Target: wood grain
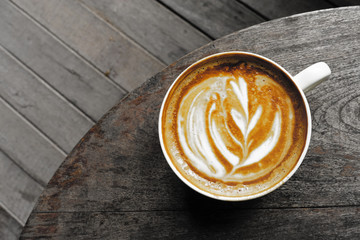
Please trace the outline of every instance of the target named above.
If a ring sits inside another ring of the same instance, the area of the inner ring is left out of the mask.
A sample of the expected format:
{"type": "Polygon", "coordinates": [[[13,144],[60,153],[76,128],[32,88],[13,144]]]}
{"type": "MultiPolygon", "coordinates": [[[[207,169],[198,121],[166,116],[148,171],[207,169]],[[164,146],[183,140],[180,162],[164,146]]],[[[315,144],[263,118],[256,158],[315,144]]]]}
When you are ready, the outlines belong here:
{"type": "Polygon", "coordinates": [[[274,19],[289,16],[295,14],[307,12],[322,9],[335,7],[329,3],[325,0],[294,0],[290,1],[284,0],[260,0],[262,1],[254,0],[239,0],[269,19],[274,19]]]}
{"type": "Polygon", "coordinates": [[[231,0],[211,1],[209,0],[203,1],[185,0],[187,1],[171,0],[159,0],[169,7],[213,38],[216,39],[231,33],[262,22],[266,20],[261,17],[239,2],[231,0]]]}
{"type": "Polygon", "coordinates": [[[40,129],[64,150],[68,153],[79,140],[88,130],[93,125],[93,121],[77,109],[59,94],[42,79],[19,61],[5,49],[0,46],[0,80],[1,86],[0,91],[0,95],[4,98],[18,111],[22,114],[40,129]]]}
{"type": "MultiPolygon", "coordinates": [[[[159,109],[167,88],[180,72],[192,62],[211,53],[239,49],[260,53],[275,60],[288,69],[291,73],[295,73],[317,61],[326,61],[333,70],[332,78],[307,94],[314,118],[313,136],[309,152],[301,168],[290,181],[279,190],[255,202],[258,207],[301,207],[359,204],[360,185],[353,181],[360,175],[358,157],[360,153],[358,131],[341,131],[342,120],[338,118],[337,112],[341,110],[343,105],[358,96],[359,82],[351,80],[360,78],[358,59],[360,52],[357,44],[349,46],[349,42],[355,43],[360,35],[359,19],[355,10],[343,9],[339,13],[330,11],[311,13],[305,18],[298,17],[288,18],[274,22],[262,24],[229,36],[204,47],[179,61],[154,77],[145,85],[130,95],[108,113],[83,139],[49,184],[37,211],[100,210],[108,209],[133,210],[187,209],[190,204],[187,200],[198,196],[186,188],[169,169],[159,146],[157,127],[159,109]],[[69,175],[69,170],[75,161],[83,172],[73,178],[82,180],[81,184],[62,185],[63,176],[69,175]],[[340,175],[347,167],[353,175],[340,175]],[[318,22],[317,27],[308,27],[312,21],[318,22]],[[53,193],[66,189],[54,198],[53,193]],[[77,197],[69,200],[68,194],[77,197]],[[337,180],[330,184],[335,175],[337,180]],[[264,31],[271,26],[271,32],[264,31]],[[300,31],[303,37],[297,37],[300,31]],[[103,182],[101,187],[96,182],[103,182]],[[149,195],[152,201],[148,201],[149,195]]],[[[199,201],[213,203],[199,196],[199,201]]]]}
{"type": "Polygon", "coordinates": [[[22,12],[8,1],[0,1],[0,13],[1,17],[0,28],[0,44],[44,79],[70,101],[93,119],[97,120],[126,93],[105,76],[85,62],[76,54],[57,40],[43,28],[24,15],[22,12]]]}
{"type": "Polygon", "coordinates": [[[2,239],[11,240],[18,240],[22,230],[22,226],[13,218],[0,206],[0,236],[2,239]]]}
{"type": "Polygon", "coordinates": [[[209,42],[210,39],[155,1],[154,0],[148,1],[137,0],[129,1],[105,0],[104,1],[88,0],[81,1],[95,11],[98,15],[129,36],[149,51],[155,56],[164,62],[170,64],[187,53],[209,42]]]}
{"type": "Polygon", "coordinates": [[[360,207],[346,207],[344,208],[328,208],[278,209],[216,210],[209,209],[205,211],[169,211],[147,212],[91,212],[73,213],[69,212],[63,213],[37,213],[31,216],[29,223],[22,233],[22,239],[27,239],[36,236],[56,238],[66,238],[71,233],[76,235],[76,239],[335,239],[356,239],[360,236],[359,219],[360,207]],[[61,223],[49,229],[48,224],[52,225],[55,219],[61,223]]]}
{"type": "Polygon", "coordinates": [[[249,239],[265,236],[270,232],[284,234],[283,238],[300,235],[316,238],[322,235],[335,237],[337,227],[344,227],[344,237],[358,238],[360,191],[360,131],[357,117],[360,82],[354,79],[360,79],[360,43],[360,6],[308,13],[260,24],[227,36],[211,43],[187,55],[150,79],[143,85],[131,93],[105,115],[88,133],[75,148],[53,177],[40,199],[27,225],[24,236],[31,237],[61,234],[73,234],[85,238],[103,227],[113,239],[132,231],[134,237],[149,233],[162,234],[158,226],[163,226],[164,237],[176,233],[176,227],[183,229],[182,238],[190,238],[200,229],[205,231],[201,221],[217,219],[213,212],[225,213],[224,224],[214,225],[207,229],[210,237],[222,236],[234,220],[240,235],[244,229],[253,229],[254,235],[243,235],[249,239]],[[329,80],[307,93],[313,118],[313,134],[308,153],[297,173],[283,186],[270,194],[255,200],[244,202],[222,202],[206,198],[193,191],[180,181],[168,166],[160,149],[157,130],[159,109],[166,91],[178,74],[195,61],[211,54],[230,50],[242,50],[258,53],[274,60],[294,74],[315,62],[326,61],[334,72],[329,80]],[[107,215],[90,227],[86,226],[80,222],[96,221],[96,213],[107,215]],[[126,216],[130,214],[145,214],[130,221],[126,216]],[[242,215],[245,219],[253,217],[259,224],[241,220],[242,215]],[[201,218],[192,219],[195,211],[202,211],[201,218]],[[105,219],[110,219],[110,225],[104,224],[105,219]],[[218,225],[222,233],[215,233],[218,225]],[[331,216],[341,220],[333,222],[331,216]],[[232,221],[225,222],[228,215],[232,221]],[[272,215],[274,211],[280,213],[272,215]]]}
{"type": "MultiPolygon", "coordinates": [[[[30,175],[35,180],[43,186],[45,186],[61,163],[64,159],[66,155],[50,141],[25,119],[20,115],[0,97],[0,100],[0,149],[22,169],[30,175]]],[[[11,165],[6,165],[10,168],[16,168],[11,165]]],[[[32,182],[29,179],[29,186],[32,182]]],[[[33,191],[37,191],[35,186],[33,191]]],[[[21,190],[23,186],[19,186],[21,190]]],[[[13,174],[17,174],[15,171],[13,174]]],[[[1,164],[6,164],[5,162],[1,164]]]]}
{"type": "Polygon", "coordinates": [[[51,32],[53,33],[76,52],[85,58],[105,75],[119,84],[129,91],[139,86],[146,79],[163,68],[164,64],[155,58],[142,48],[136,44],[130,39],[119,31],[110,26],[76,1],[63,1],[51,0],[47,1],[37,0],[26,1],[22,0],[14,0],[14,2],[27,12],[51,32]]]}
{"type": "Polygon", "coordinates": [[[18,222],[24,225],[32,210],[36,202],[36,201],[43,189],[43,187],[37,182],[0,150],[0,205],[5,206],[7,211],[11,212],[13,216],[18,220],[18,222]]]}

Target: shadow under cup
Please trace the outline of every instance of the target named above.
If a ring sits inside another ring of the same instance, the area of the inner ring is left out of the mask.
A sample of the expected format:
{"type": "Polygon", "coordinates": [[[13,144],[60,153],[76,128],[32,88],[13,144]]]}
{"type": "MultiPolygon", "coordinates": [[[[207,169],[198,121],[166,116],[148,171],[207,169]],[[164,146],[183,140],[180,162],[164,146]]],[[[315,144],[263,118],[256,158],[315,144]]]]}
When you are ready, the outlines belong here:
{"type": "Polygon", "coordinates": [[[227,52],[209,56],[195,63],[182,72],[169,89],[165,97],[160,111],[159,126],[159,134],[162,150],[170,166],[180,179],[193,189],[209,197],[221,200],[234,201],[248,200],[262,196],[276,189],[291,177],[303,160],[310,140],[311,122],[309,109],[305,96],[295,83],[289,73],[273,61],[255,54],[243,52],[227,52]]]}

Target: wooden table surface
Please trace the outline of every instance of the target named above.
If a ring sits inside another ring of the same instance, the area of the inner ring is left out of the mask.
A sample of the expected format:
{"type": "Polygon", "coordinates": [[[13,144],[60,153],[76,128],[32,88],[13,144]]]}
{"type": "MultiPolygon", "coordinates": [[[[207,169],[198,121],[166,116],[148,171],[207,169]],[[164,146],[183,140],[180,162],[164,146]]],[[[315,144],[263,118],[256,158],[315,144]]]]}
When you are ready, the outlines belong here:
{"type": "Polygon", "coordinates": [[[271,21],[242,30],[210,43],[187,55],[157,74],[123,99],[106,114],[97,123],[81,140],[55,174],[41,196],[22,233],[22,238],[52,237],[78,239],[129,239],[170,238],[187,239],[208,238],[223,239],[227,238],[240,239],[278,238],[283,239],[333,239],[337,238],[360,239],[360,7],[349,7],[302,14],[271,21]],[[277,190],[261,198],[244,202],[224,202],[206,198],[193,191],[179,180],[167,164],[159,145],[157,124],[160,105],[168,88],[178,74],[193,62],[210,54],[232,50],[241,50],[257,53],[273,59],[293,74],[318,61],[326,61],[332,70],[331,78],[306,94],[312,112],[313,130],[309,151],[298,171],[289,181],[277,190]]]}

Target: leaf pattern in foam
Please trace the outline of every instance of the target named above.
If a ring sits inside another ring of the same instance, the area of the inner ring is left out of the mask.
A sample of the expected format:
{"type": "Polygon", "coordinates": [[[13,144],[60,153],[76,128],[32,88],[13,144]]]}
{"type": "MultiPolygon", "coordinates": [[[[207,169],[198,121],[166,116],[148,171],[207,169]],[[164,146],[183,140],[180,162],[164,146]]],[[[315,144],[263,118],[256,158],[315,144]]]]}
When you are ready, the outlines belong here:
{"type": "Polygon", "coordinates": [[[250,147],[253,141],[250,137],[251,130],[254,130],[261,119],[261,116],[265,110],[260,104],[250,119],[249,112],[249,104],[248,87],[246,82],[242,77],[230,79],[231,91],[234,95],[231,103],[236,105],[230,110],[230,114],[236,126],[243,135],[243,139],[239,140],[231,133],[230,128],[227,124],[219,126],[220,122],[217,117],[225,116],[219,113],[225,111],[223,104],[216,105],[215,103],[211,105],[210,110],[206,116],[204,108],[204,101],[214,94],[218,96],[216,99],[223,101],[229,97],[226,94],[226,83],[229,79],[228,77],[220,77],[209,81],[213,81],[214,88],[209,87],[203,88],[200,92],[193,88],[183,100],[191,103],[190,105],[181,103],[180,108],[188,108],[184,113],[184,118],[178,118],[179,134],[180,141],[184,152],[188,157],[194,167],[212,177],[233,179],[235,175],[236,170],[242,167],[258,162],[271,152],[278,140],[280,135],[281,115],[278,109],[267,138],[255,149],[249,152],[250,147]],[[243,154],[239,155],[233,152],[224,139],[224,133],[232,138],[233,141],[243,154]],[[210,142],[214,143],[216,149],[226,160],[232,166],[229,173],[225,168],[222,163],[213,150],[210,142]],[[204,122],[208,122],[209,132],[207,133],[204,122]],[[184,106],[190,106],[189,108],[184,106]]]}
{"type": "Polygon", "coordinates": [[[248,152],[252,141],[249,138],[249,134],[255,127],[259,121],[263,110],[261,105],[258,106],[257,109],[251,119],[249,119],[249,102],[246,82],[242,77],[238,77],[238,86],[234,81],[230,82],[234,92],[238,99],[240,104],[244,111],[245,117],[239,112],[235,109],[231,109],[231,115],[234,121],[239,128],[242,133],[244,137],[244,141],[242,145],[244,159],[235,167],[232,172],[233,172],[240,167],[252,164],[259,161],[263,158],[270,153],[275,146],[278,140],[280,135],[280,131],[281,119],[279,111],[275,114],[275,118],[272,127],[270,131],[271,133],[267,139],[258,147],[251,152],[248,152]]]}

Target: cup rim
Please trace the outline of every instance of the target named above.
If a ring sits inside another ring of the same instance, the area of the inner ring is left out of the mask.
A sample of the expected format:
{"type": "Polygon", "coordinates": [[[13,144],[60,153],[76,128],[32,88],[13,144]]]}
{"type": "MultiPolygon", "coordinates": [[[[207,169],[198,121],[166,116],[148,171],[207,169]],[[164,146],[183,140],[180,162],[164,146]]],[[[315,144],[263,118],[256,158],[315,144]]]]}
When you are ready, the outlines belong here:
{"type": "Polygon", "coordinates": [[[310,109],[308,102],[304,93],[302,89],[298,85],[291,74],[280,65],[274,61],[268,58],[261,55],[249,52],[243,51],[227,51],[213,54],[202,58],[196,61],[189,66],[179,74],[168,89],[166,94],[163,99],[159,114],[158,131],[161,148],[164,155],[169,165],[175,174],[188,186],[197,192],[205,196],[215,199],[225,201],[245,201],[258,198],[268,194],[275,190],[281,186],[292,177],[299,167],[303,161],[308,150],[309,145],[311,137],[312,125],[310,109]],[[196,186],[184,177],[177,169],[168,154],[164,145],[162,127],[162,120],[164,108],[166,102],[171,91],[182,76],[187,73],[189,69],[193,68],[197,65],[206,60],[229,54],[236,54],[249,55],[253,57],[257,58],[270,63],[276,67],[280,70],[293,82],[301,96],[305,106],[307,118],[307,135],[304,147],[300,156],[296,164],[293,168],[282,180],[275,184],[271,187],[265,190],[258,193],[246,196],[222,196],[211,193],[201,189],[196,186]]]}

